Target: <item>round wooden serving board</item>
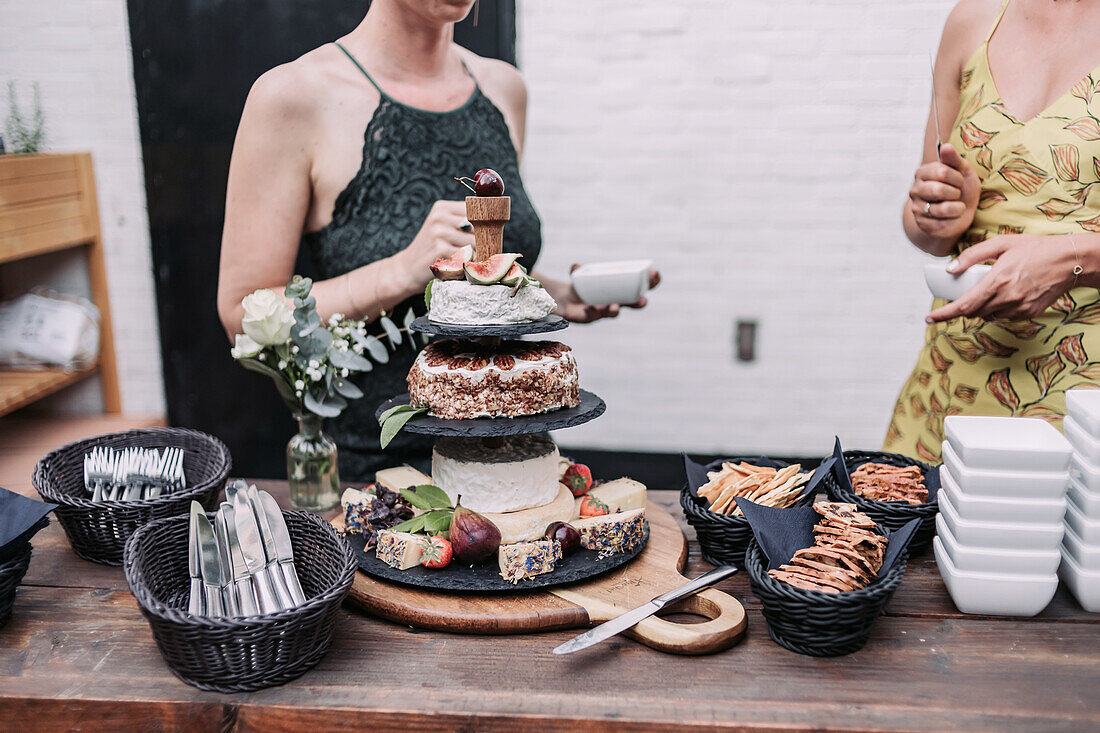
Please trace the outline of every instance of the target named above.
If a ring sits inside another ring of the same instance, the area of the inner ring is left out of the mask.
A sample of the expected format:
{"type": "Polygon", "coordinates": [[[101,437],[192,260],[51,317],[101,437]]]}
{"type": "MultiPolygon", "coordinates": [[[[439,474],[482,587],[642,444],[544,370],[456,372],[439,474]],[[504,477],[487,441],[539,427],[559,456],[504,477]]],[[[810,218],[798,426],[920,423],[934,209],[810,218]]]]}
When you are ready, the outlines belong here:
{"type": "MultiPolygon", "coordinates": [[[[688,581],[680,572],[687,561],[687,544],[681,529],[668,511],[650,501],[646,511],[651,533],[649,543],[636,559],[596,579],[569,586],[516,594],[461,594],[422,590],[376,580],[357,572],[348,601],[369,612],[401,624],[454,633],[491,634],[513,634],[592,626],[608,620],[688,581]]],[[[656,650],[680,654],[702,654],[720,651],[734,644],[744,633],[746,622],[745,611],[737,599],[711,588],[670,607],[675,611],[706,616],[710,621],[682,625],[652,616],[625,633],[656,650]]]]}

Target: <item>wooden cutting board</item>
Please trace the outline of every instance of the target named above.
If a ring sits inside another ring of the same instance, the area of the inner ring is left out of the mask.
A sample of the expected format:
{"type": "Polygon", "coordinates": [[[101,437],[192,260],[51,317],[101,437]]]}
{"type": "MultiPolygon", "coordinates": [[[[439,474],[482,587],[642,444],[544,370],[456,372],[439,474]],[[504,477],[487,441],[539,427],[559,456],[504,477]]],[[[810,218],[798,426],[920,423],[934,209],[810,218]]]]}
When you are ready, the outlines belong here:
{"type": "MultiPolygon", "coordinates": [[[[632,562],[590,581],[569,586],[515,594],[455,594],[411,588],[371,578],[361,572],[357,573],[349,597],[349,602],[369,612],[398,623],[440,631],[477,634],[515,634],[549,630],[586,627],[602,623],[688,581],[680,572],[687,561],[687,542],[680,528],[668,511],[650,501],[646,509],[651,531],[648,545],[632,562]]],[[[700,615],[711,620],[693,624],[680,624],[651,616],[625,634],[657,650],[679,654],[704,654],[720,651],[734,644],[743,635],[746,625],[745,611],[737,599],[711,588],[670,607],[676,612],[700,615]]]]}

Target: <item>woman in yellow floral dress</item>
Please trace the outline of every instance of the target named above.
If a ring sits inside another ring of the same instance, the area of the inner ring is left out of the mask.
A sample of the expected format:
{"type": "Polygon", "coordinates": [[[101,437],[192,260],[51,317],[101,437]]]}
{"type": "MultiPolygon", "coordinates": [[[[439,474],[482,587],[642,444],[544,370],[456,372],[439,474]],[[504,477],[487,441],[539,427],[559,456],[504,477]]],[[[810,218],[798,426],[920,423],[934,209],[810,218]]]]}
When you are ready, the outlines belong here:
{"type": "Polygon", "coordinates": [[[1100,384],[1100,164],[1100,4],[1089,0],[961,0],[947,20],[936,63],[935,82],[944,145],[937,156],[935,122],[931,114],[924,144],[924,162],[917,170],[903,216],[906,233],[915,245],[936,256],[957,255],[953,266],[959,273],[975,263],[995,261],[992,271],[957,302],[935,301],[919,360],[899,396],[883,448],[937,463],[945,416],[957,414],[1039,416],[1061,427],[1067,389],[1100,384]]]}

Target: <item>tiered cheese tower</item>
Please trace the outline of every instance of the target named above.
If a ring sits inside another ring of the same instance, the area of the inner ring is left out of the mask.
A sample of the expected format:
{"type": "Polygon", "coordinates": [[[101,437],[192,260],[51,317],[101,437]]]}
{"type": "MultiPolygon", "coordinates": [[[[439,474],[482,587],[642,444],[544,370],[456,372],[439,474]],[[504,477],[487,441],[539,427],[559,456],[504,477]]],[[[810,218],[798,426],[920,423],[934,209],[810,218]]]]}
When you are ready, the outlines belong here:
{"type": "MultiPolygon", "coordinates": [[[[461,496],[462,505],[487,517],[501,530],[503,545],[542,538],[548,525],[556,521],[567,522],[577,517],[576,499],[562,482],[559,450],[546,433],[550,430],[581,424],[602,414],[605,405],[597,396],[579,389],[573,357],[562,343],[521,341],[517,336],[563,329],[567,322],[554,315],[531,322],[483,325],[450,325],[419,317],[409,328],[442,336],[460,337],[461,341],[432,343],[419,357],[409,381],[423,393],[431,392],[432,413],[427,417],[408,421],[404,430],[441,436],[433,451],[431,480],[454,500],[461,496]],[[530,414],[516,404],[494,402],[487,412],[481,402],[471,409],[471,403],[483,397],[475,395],[488,363],[496,370],[494,378],[513,378],[527,369],[544,382],[524,393],[534,400],[546,400],[530,414]],[[449,356],[472,368],[440,363],[449,356]]],[[[502,252],[503,228],[510,215],[510,198],[505,196],[469,196],[466,200],[467,216],[474,230],[475,248],[471,264],[483,263],[502,252]]],[[[489,288],[467,287],[466,281],[437,282],[433,285],[462,285],[463,298],[489,288]]],[[[404,397],[397,397],[384,407],[400,404],[404,397]]]]}

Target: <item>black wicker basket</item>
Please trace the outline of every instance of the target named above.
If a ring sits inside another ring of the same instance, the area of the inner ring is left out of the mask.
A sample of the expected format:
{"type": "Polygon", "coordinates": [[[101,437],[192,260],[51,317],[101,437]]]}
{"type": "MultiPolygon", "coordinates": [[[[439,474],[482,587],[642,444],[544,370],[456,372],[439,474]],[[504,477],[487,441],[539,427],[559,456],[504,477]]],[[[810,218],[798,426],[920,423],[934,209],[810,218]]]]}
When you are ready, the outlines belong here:
{"type": "Polygon", "coordinates": [[[26,543],[25,548],[6,560],[0,563],[0,629],[8,622],[12,614],[16,592],[29,566],[32,550],[30,543],[26,543]]]}
{"type": "Polygon", "coordinates": [[[231,467],[231,459],[227,447],[217,438],[195,430],[176,428],[150,428],[99,436],[78,441],[52,451],[38,462],[32,478],[33,484],[43,499],[59,505],[54,512],[68,537],[74,551],[80,558],[107,565],[122,565],[125,542],[138,528],[155,519],[187,514],[192,500],[198,501],[208,510],[214,509],[231,467]],[[152,499],[128,501],[92,501],[85,489],[83,470],[84,455],[96,447],[126,448],[132,446],[147,448],[179,447],[185,451],[183,466],[188,488],[152,499]]]}
{"type": "MultiPolygon", "coordinates": [[[[878,501],[860,496],[840,485],[832,471],[823,480],[830,501],[853,503],[879,525],[893,532],[913,519],[920,519],[921,523],[909,545],[909,557],[918,557],[927,551],[936,532],[935,517],[938,512],[938,493],[930,495],[929,501],[916,505],[901,501],[878,501]]],[[[939,468],[902,455],[873,451],[852,450],[843,452],[847,469],[851,472],[864,463],[875,462],[901,467],[916,466],[920,469],[928,486],[931,472],[937,472],[939,468]]],[[[937,487],[939,483],[938,474],[934,480],[937,487]]]]}
{"type": "Polygon", "coordinates": [[[350,589],[357,567],[356,557],[345,539],[329,524],[310,512],[283,512],[293,545],[295,565],[307,602],[295,608],[270,614],[236,618],[215,618],[193,615],[186,611],[189,591],[188,554],[188,516],[157,520],[139,529],[126,545],[125,575],[129,585],[151,627],[160,652],[171,671],[183,681],[202,689],[228,693],[254,690],[279,685],[299,677],[318,663],[330,646],[339,607],[350,589]]]}
{"type": "Polygon", "coordinates": [[[746,552],[745,561],[753,592],[760,600],[769,634],[774,641],[787,649],[806,655],[823,657],[844,655],[857,651],[865,645],[873,625],[899,584],[906,569],[907,556],[899,557],[888,573],[860,590],[836,593],[803,590],[777,580],[767,574],[767,558],[754,538],[746,552]]]}
{"type": "MultiPolygon", "coordinates": [[[[711,511],[706,500],[693,494],[690,487],[686,483],[680,493],[680,503],[688,523],[695,529],[703,557],[710,564],[718,566],[731,564],[743,569],[746,549],[753,538],[753,532],[744,515],[724,515],[711,511]]],[[[760,460],[760,456],[725,458],[708,464],[707,471],[719,470],[724,462],[741,462],[754,463],[760,460]]],[[[792,506],[800,506],[812,503],[816,492],[808,492],[792,506]]],[[[788,462],[772,460],[779,467],[789,466],[788,462]]]]}

